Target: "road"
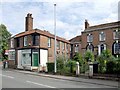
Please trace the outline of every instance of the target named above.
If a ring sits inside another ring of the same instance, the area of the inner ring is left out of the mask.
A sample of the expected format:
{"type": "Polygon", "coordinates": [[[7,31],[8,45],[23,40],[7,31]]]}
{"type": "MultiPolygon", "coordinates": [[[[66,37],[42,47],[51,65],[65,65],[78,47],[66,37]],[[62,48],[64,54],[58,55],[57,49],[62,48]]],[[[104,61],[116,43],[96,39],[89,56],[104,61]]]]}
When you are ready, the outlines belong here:
{"type": "Polygon", "coordinates": [[[116,87],[104,85],[100,85],[89,83],[79,82],[64,80],[52,78],[39,76],[31,75],[17,72],[10,70],[2,70],[2,73],[0,73],[0,77],[2,77],[2,88],[111,88],[113,89],[108,89],[111,90],[115,90],[114,88],[116,88],[116,87]]]}

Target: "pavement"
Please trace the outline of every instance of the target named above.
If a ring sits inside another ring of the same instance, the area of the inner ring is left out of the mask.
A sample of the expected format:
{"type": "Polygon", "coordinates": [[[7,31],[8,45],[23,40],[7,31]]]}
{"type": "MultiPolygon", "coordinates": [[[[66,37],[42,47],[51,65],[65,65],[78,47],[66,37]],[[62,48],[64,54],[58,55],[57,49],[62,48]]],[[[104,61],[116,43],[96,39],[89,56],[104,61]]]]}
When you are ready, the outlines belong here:
{"type": "Polygon", "coordinates": [[[111,80],[103,80],[90,78],[76,77],[68,76],[54,75],[44,73],[34,72],[21,70],[11,69],[8,70],[14,70],[15,72],[22,73],[26,74],[39,76],[44,77],[58,79],[70,81],[80,82],[85,83],[89,83],[99,85],[103,85],[107,86],[118,87],[120,84],[119,85],[120,82],[111,80]]]}

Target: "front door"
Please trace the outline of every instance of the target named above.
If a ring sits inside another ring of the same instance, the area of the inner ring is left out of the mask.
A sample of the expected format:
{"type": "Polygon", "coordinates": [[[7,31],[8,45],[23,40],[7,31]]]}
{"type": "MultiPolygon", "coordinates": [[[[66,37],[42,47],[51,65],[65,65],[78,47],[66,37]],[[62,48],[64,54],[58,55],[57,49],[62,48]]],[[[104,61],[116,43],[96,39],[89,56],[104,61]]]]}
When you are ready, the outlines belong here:
{"type": "Polygon", "coordinates": [[[38,66],[38,53],[33,53],[33,66],[38,66]]]}

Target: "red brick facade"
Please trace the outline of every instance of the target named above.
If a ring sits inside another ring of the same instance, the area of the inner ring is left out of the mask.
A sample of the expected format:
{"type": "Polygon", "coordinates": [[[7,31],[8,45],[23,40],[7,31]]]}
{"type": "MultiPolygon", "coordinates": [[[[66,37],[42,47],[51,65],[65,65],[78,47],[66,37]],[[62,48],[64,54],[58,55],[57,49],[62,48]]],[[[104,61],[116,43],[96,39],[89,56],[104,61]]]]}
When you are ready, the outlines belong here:
{"type": "MultiPolygon", "coordinates": [[[[40,52],[39,49],[47,50],[48,52],[48,62],[54,62],[54,43],[55,39],[54,41],[55,36],[47,31],[45,30],[33,29],[33,21],[32,14],[28,14],[26,18],[26,28],[25,32],[22,32],[18,34],[13,37],[14,41],[14,48],[16,53],[15,56],[15,63],[17,66],[19,62],[18,58],[19,60],[19,51],[22,52],[22,50],[29,50],[27,51],[31,50],[31,52],[30,54],[30,51],[29,54],[31,57],[32,58],[31,54],[32,53],[35,49],[39,51],[37,52],[40,52]],[[50,39],[50,46],[48,46],[48,39],[50,39]]],[[[57,56],[64,56],[69,58],[70,56],[70,42],[67,40],[63,38],[56,36],[56,42],[60,41],[59,42],[59,46],[61,47],[57,48],[56,52],[57,56]],[[63,48],[62,44],[63,45],[64,43],[64,50],[63,48]]],[[[11,46],[11,40],[10,38],[10,42],[9,46],[11,50],[12,49],[11,46]]],[[[40,58],[42,56],[39,56],[39,60],[40,58]]],[[[31,62],[32,64],[32,61],[31,62]]]]}
{"type": "MultiPolygon", "coordinates": [[[[120,27],[120,20],[119,22],[115,22],[103,24],[92,26],[87,27],[82,33],[81,37],[82,39],[82,44],[81,42],[82,46],[82,54],[84,54],[87,48],[87,45],[92,44],[93,46],[93,50],[94,48],[93,52],[95,55],[99,55],[100,53],[100,45],[104,44],[105,45],[105,49],[109,49],[114,55],[113,45],[115,42],[119,42],[120,40],[120,35],[118,35],[118,37],[116,40],[114,37],[114,32],[117,31],[119,33],[118,27],[119,29],[120,27]],[[90,33],[91,34],[93,38],[92,42],[87,42],[87,37],[90,33]],[[101,42],[100,38],[100,34],[101,34],[104,33],[103,37],[105,34],[105,40],[102,40],[101,42]]],[[[86,26],[86,21],[85,24],[86,26]]]]}

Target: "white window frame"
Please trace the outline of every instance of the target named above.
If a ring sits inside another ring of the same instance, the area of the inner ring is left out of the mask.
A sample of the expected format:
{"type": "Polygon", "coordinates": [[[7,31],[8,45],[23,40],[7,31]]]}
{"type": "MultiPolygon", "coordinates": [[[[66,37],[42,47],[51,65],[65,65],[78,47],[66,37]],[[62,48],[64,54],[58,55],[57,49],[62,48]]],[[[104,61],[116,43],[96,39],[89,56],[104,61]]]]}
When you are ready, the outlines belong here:
{"type": "Polygon", "coordinates": [[[105,41],[106,40],[106,36],[104,32],[103,31],[99,33],[99,41],[105,41]],[[104,36],[103,37],[103,35],[104,35],[104,36]]]}
{"type": "Polygon", "coordinates": [[[14,38],[11,38],[10,43],[11,44],[11,48],[14,48],[14,38]]]}
{"type": "Polygon", "coordinates": [[[106,44],[101,44],[99,45],[98,46],[98,55],[101,55],[102,51],[101,50],[101,45],[104,45],[104,50],[106,50],[107,46],[106,48],[106,44]]]}
{"type": "Polygon", "coordinates": [[[113,38],[115,39],[119,39],[119,35],[118,29],[114,31],[113,34],[113,38]],[[117,33],[118,35],[116,35],[117,33]],[[116,38],[116,36],[117,36],[117,37],[116,38]]]}
{"type": "Polygon", "coordinates": [[[24,36],[24,46],[27,46],[27,36],[24,36]]]}
{"type": "Polygon", "coordinates": [[[57,40],[57,49],[60,49],[60,41],[57,40]]]}
{"type": "Polygon", "coordinates": [[[51,38],[48,37],[48,47],[51,47],[51,38]]]}
{"type": "Polygon", "coordinates": [[[66,43],[62,42],[62,50],[65,50],[65,44],[66,43]]]}
{"type": "Polygon", "coordinates": [[[15,50],[9,50],[8,57],[9,60],[15,60],[15,50]]]}
{"type": "Polygon", "coordinates": [[[93,35],[92,34],[88,34],[87,37],[87,42],[93,42],[93,35]]]}
{"type": "Polygon", "coordinates": [[[76,44],[75,47],[75,52],[78,52],[79,50],[79,45],[76,44]]]}
{"type": "MultiPolygon", "coordinates": [[[[115,44],[118,44],[119,46],[119,42],[115,42],[117,43],[114,43],[114,54],[117,54],[115,50],[117,50],[115,48],[115,44]]],[[[119,52],[118,54],[120,54],[119,52]]]]}

